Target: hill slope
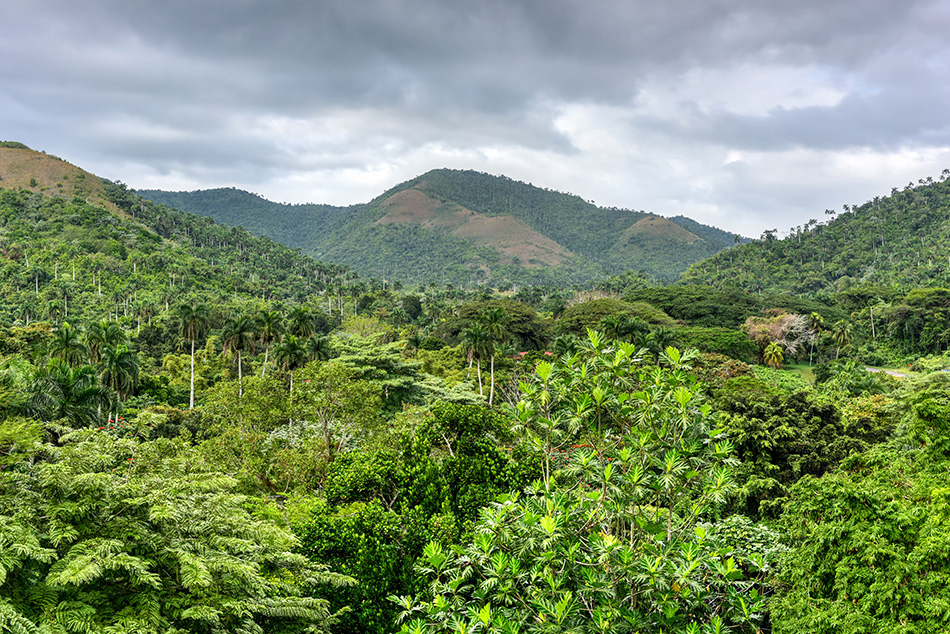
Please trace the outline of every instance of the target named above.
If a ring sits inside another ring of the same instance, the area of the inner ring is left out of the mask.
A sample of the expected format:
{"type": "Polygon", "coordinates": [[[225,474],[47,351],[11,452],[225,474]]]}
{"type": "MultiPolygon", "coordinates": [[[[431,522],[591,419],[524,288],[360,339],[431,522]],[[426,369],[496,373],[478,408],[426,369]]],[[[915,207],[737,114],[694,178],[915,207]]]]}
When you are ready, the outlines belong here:
{"type": "Polygon", "coordinates": [[[746,290],[765,293],[801,293],[840,292],[858,284],[889,286],[950,285],[950,181],[946,170],[940,180],[923,179],[900,190],[893,188],[890,196],[878,197],[861,205],[845,206],[844,211],[825,224],[815,220],[793,229],[788,237],[778,240],[773,231],[765,232],[760,240],[743,245],[693,265],[682,277],[687,282],[717,286],[736,286],[746,290]]]}
{"type": "Polygon", "coordinates": [[[16,142],[2,141],[0,145],[0,188],[9,189],[21,189],[50,196],[60,196],[80,199],[87,203],[100,206],[114,213],[121,213],[116,205],[108,199],[103,181],[90,173],[57,157],[33,150],[21,143],[16,142]]]}
{"type": "Polygon", "coordinates": [[[485,282],[544,283],[580,282],[632,269],[642,270],[659,279],[672,280],[691,263],[734,245],[733,235],[681,217],[668,219],[638,211],[600,208],[576,196],[535,187],[512,179],[472,171],[434,170],[399,185],[366,204],[347,207],[320,205],[281,205],[232,188],[185,193],[143,190],[141,195],[152,200],[211,217],[229,225],[237,224],[295,247],[322,260],[342,263],[364,274],[413,282],[439,281],[460,284],[485,282]]]}
{"type": "Polygon", "coordinates": [[[268,238],[255,237],[243,229],[216,225],[211,219],[150,203],[132,194],[124,185],[107,181],[49,155],[23,148],[0,145],[0,286],[4,299],[0,308],[0,323],[28,322],[40,319],[96,319],[112,314],[116,319],[134,316],[148,319],[178,302],[191,299],[206,301],[265,299],[303,301],[321,296],[325,288],[353,282],[354,273],[342,267],[322,264],[268,238]],[[73,190],[71,198],[58,194],[62,190],[73,190]],[[77,182],[82,183],[82,192],[75,191],[77,182]]]}

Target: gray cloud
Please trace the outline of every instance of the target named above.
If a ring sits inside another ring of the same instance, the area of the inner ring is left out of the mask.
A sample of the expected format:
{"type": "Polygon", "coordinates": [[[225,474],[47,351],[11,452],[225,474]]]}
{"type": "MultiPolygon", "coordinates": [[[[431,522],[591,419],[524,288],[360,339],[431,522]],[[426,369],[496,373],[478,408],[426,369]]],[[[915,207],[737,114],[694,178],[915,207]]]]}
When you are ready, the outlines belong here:
{"type": "Polygon", "coordinates": [[[950,48],[945,43],[950,13],[946,1],[693,0],[665,3],[642,0],[476,0],[244,1],[6,0],[0,7],[3,93],[0,97],[0,133],[137,187],[194,188],[235,184],[278,200],[348,203],[365,201],[389,186],[436,166],[471,167],[573,192],[605,204],[686,215],[756,236],[765,227],[798,224],[864,192],[869,197],[943,169],[950,145],[944,114],[950,105],[950,48]]]}

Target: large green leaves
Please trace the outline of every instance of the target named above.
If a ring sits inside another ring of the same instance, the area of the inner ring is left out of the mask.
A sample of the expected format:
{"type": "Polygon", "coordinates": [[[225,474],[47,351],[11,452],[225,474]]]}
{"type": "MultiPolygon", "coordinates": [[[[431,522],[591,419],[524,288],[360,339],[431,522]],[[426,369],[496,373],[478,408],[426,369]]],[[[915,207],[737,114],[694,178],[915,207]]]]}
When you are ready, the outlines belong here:
{"type": "Polygon", "coordinates": [[[510,495],[483,510],[469,545],[447,549],[433,542],[425,551],[420,569],[431,581],[428,593],[421,598],[393,598],[404,608],[402,632],[672,632],[753,631],[762,620],[763,600],[745,576],[733,552],[700,521],[713,516],[730,486],[731,446],[722,436],[687,370],[691,355],[669,349],[658,356],[664,367],[643,367],[638,350],[631,344],[610,342],[594,331],[575,354],[539,364],[534,379],[521,385],[523,397],[514,412],[519,430],[546,457],[543,477],[524,493],[510,495]]]}

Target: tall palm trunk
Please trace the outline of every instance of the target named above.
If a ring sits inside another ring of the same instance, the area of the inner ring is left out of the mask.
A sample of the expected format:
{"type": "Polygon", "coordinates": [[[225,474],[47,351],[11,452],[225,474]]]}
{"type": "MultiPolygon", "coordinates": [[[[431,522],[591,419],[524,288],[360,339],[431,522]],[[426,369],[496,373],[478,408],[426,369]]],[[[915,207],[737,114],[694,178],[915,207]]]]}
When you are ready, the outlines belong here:
{"type": "Polygon", "coordinates": [[[488,403],[490,407],[493,402],[493,398],[495,389],[494,372],[494,354],[492,354],[490,358],[490,394],[488,403]]]}
{"type": "Polygon", "coordinates": [[[241,351],[242,350],[238,349],[238,364],[239,386],[239,398],[243,397],[242,367],[242,358],[241,351]]]}
{"type": "Polygon", "coordinates": [[[191,354],[190,389],[190,394],[189,409],[194,409],[194,395],[195,391],[194,387],[195,371],[195,340],[191,339],[191,354]]]}

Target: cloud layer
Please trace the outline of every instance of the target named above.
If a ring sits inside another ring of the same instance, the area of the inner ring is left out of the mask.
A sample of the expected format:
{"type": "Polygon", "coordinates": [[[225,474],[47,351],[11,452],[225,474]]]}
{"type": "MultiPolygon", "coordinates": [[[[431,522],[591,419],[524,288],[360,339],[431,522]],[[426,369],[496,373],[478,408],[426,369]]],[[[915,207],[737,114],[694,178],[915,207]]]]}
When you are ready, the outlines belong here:
{"type": "Polygon", "coordinates": [[[682,0],[673,4],[631,0],[375,0],[314,2],[307,0],[201,0],[128,1],[5,0],[0,9],[3,90],[0,94],[0,138],[20,141],[137,188],[190,189],[234,185],[279,201],[345,204],[365,201],[397,183],[439,166],[478,169],[577,194],[601,204],[683,215],[747,235],[799,225],[828,208],[860,202],[950,166],[950,46],[950,4],[943,0],[873,0],[776,2],[757,0],[682,0]]]}

